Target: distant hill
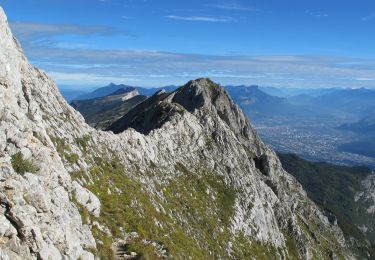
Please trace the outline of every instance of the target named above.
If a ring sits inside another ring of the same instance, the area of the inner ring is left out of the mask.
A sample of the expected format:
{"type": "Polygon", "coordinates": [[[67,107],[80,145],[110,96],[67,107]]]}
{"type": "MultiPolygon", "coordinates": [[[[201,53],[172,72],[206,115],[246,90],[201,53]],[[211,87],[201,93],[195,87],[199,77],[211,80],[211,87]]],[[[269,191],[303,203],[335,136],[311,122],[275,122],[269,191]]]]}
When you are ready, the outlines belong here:
{"type": "Polygon", "coordinates": [[[60,88],[60,91],[63,96],[67,101],[69,103],[74,100],[83,95],[87,94],[87,92],[85,91],[69,89],[60,88]]]}
{"type": "Polygon", "coordinates": [[[358,134],[358,140],[350,142],[345,143],[338,146],[338,150],[345,152],[353,153],[362,155],[370,157],[375,157],[375,109],[372,114],[362,119],[357,122],[353,123],[342,124],[338,129],[346,131],[350,131],[358,134]]]}
{"type": "Polygon", "coordinates": [[[345,152],[354,153],[370,157],[375,157],[375,113],[371,113],[373,114],[362,119],[357,122],[353,123],[342,124],[338,129],[346,131],[350,131],[356,133],[358,136],[358,140],[353,141],[342,144],[338,146],[338,150],[345,152]]]}
{"type": "Polygon", "coordinates": [[[339,127],[340,129],[350,131],[359,133],[364,134],[370,134],[375,136],[375,110],[373,114],[362,119],[357,122],[344,124],[339,127]]]}
{"type": "Polygon", "coordinates": [[[110,83],[110,84],[104,87],[100,87],[89,93],[87,93],[77,97],[76,100],[85,100],[92,99],[109,95],[120,89],[132,88],[131,86],[123,85],[124,84],[117,85],[113,83],[110,83]]]}
{"type": "Polygon", "coordinates": [[[282,98],[270,95],[261,90],[258,86],[226,86],[225,88],[236,102],[246,113],[252,120],[256,121],[259,119],[272,119],[281,118],[295,120],[300,118],[317,117],[325,116],[322,111],[318,111],[310,107],[303,104],[291,104],[287,98],[282,98]]]}
{"type": "Polygon", "coordinates": [[[355,238],[362,243],[356,245],[359,253],[362,253],[364,258],[368,257],[367,252],[370,252],[371,256],[375,256],[374,246],[375,242],[375,230],[368,228],[363,230],[363,226],[370,227],[375,224],[375,220],[370,210],[374,205],[374,201],[370,198],[373,192],[367,189],[374,181],[374,176],[369,168],[363,167],[347,167],[324,163],[316,163],[307,161],[291,154],[277,154],[280,160],[284,169],[294,176],[302,185],[312,199],[325,210],[327,215],[332,222],[337,222],[347,238],[355,238]]]}
{"type": "Polygon", "coordinates": [[[333,92],[339,90],[338,88],[301,88],[281,87],[260,87],[261,90],[270,95],[280,97],[286,97],[284,98],[302,95],[306,95],[314,97],[314,96],[318,96],[328,94],[333,92]]]}
{"type": "Polygon", "coordinates": [[[99,88],[89,93],[83,94],[74,99],[80,100],[84,100],[102,97],[109,95],[117,91],[117,90],[129,88],[133,88],[137,89],[140,95],[149,96],[150,96],[159,91],[163,89],[164,89],[168,92],[174,91],[178,87],[174,86],[168,86],[155,88],[151,88],[135,87],[122,84],[116,85],[118,84],[110,83],[110,84],[104,87],[99,88]]]}
{"type": "Polygon", "coordinates": [[[362,89],[339,89],[331,92],[327,94],[317,96],[305,95],[301,95],[288,98],[289,102],[296,105],[308,105],[317,109],[324,109],[331,114],[336,116],[345,117],[352,120],[357,118],[361,118],[369,115],[371,111],[375,111],[375,90],[369,89],[362,89]]]}
{"type": "Polygon", "coordinates": [[[86,100],[75,100],[71,102],[72,107],[81,113],[84,117],[87,123],[94,127],[98,129],[104,129],[127,113],[131,109],[140,103],[147,99],[147,97],[143,95],[139,95],[138,90],[132,87],[127,87],[118,89],[109,95],[102,97],[95,98],[86,100]]]}

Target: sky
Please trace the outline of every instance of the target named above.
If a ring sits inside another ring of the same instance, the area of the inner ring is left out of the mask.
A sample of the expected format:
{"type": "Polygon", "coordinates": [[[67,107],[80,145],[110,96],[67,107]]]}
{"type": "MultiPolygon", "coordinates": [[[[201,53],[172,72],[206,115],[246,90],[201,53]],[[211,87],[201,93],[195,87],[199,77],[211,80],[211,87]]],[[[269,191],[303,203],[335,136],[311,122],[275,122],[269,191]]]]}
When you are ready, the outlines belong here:
{"type": "Polygon", "coordinates": [[[112,83],[151,87],[183,84],[189,80],[202,77],[209,77],[224,85],[254,85],[284,87],[318,88],[323,87],[375,88],[375,0],[188,0],[14,0],[0,0],[0,4],[6,12],[12,31],[20,42],[28,58],[32,64],[46,71],[59,85],[78,89],[102,86],[112,83]]]}

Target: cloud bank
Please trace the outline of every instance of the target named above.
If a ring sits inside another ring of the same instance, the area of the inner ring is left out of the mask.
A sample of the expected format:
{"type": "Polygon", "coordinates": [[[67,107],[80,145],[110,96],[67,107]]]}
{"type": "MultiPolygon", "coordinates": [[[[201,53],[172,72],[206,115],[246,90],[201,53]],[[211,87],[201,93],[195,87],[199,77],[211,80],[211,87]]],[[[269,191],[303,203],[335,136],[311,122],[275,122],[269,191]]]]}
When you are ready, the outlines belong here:
{"type": "MultiPolygon", "coordinates": [[[[107,36],[122,32],[110,27],[96,26],[66,25],[55,25],[35,23],[11,23],[12,28],[16,36],[20,39],[26,54],[31,62],[49,73],[60,84],[81,86],[101,86],[113,82],[131,84],[141,86],[160,86],[174,84],[182,84],[191,79],[202,77],[209,77],[223,84],[255,84],[267,86],[304,87],[310,88],[325,87],[350,87],[355,88],[362,87],[375,88],[375,60],[346,57],[306,56],[285,55],[281,56],[222,55],[189,54],[146,50],[116,49],[95,49],[82,45],[72,43],[67,46],[60,42],[53,42],[55,36],[67,34],[78,35],[90,35],[97,34],[107,36]]],[[[188,17],[170,16],[167,18],[191,21],[218,22],[232,21],[228,18],[188,17]]]]}

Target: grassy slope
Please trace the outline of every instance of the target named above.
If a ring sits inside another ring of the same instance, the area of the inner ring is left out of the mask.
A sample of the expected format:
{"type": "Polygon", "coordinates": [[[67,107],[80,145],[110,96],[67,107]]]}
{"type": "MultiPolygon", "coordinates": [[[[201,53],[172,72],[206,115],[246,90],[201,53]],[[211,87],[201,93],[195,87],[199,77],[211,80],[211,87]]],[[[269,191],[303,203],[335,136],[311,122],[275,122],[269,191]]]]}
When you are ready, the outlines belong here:
{"type": "MultiPolygon", "coordinates": [[[[92,230],[97,243],[97,249],[92,249],[93,253],[101,259],[113,259],[112,243],[127,236],[131,232],[137,232],[139,237],[130,241],[124,248],[125,252],[136,252],[139,259],[160,259],[152,243],[162,245],[170,259],[279,259],[283,255],[287,255],[288,259],[299,259],[297,246],[292,233],[285,229],[286,248],[275,248],[270,245],[257,242],[251,238],[244,237],[242,233],[231,234],[230,220],[234,215],[233,209],[236,196],[242,191],[225,184],[223,178],[206,170],[204,165],[190,170],[178,162],[175,166],[176,176],[171,178],[163,173],[163,169],[151,162],[147,174],[136,171],[128,172],[113,152],[104,153],[93,153],[99,149],[91,145],[90,136],[85,136],[74,141],[82,152],[82,159],[92,166],[87,169],[71,172],[72,178],[80,181],[101,200],[101,213],[99,217],[95,217],[77,203],[83,222],[87,224],[98,222],[105,230],[93,225],[92,230]],[[144,174],[148,175],[150,181],[147,185],[141,180],[144,174]],[[146,186],[154,186],[157,192],[150,192],[146,186]],[[144,244],[147,240],[152,244],[144,244]],[[229,248],[232,244],[232,253],[229,248]]],[[[331,242],[326,243],[324,239],[318,241],[314,246],[315,250],[311,254],[314,259],[327,259],[333,249],[340,260],[344,258],[336,249],[334,238],[330,239],[330,233],[323,236],[331,242]]],[[[51,137],[59,154],[65,163],[69,165],[76,164],[76,155],[63,138],[51,137]]],[[[317,222],[312,219],[300,224],[303,233],[312,239],[316,239],[314,233],[322,233],[317,222]]],[[[72,202],[78,201],[72,193],[72,202]]]]}

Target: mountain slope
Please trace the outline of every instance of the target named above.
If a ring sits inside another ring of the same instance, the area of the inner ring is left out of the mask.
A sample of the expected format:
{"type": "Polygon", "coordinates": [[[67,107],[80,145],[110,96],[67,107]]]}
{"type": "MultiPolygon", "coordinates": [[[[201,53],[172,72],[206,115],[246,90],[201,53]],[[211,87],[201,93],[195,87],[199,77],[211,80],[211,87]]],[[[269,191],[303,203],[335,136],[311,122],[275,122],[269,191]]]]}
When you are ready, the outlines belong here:
{"type": "Polygon", "coordinates": [[[172,94],[165,97],[156,106],[165,104],[180,109],[171,113],[165,122],[145,135],[132,129],[124,130],[118,135],[93,129],[87,125],[81,115],[67,104],[50,78],[44,73],[28,64],[19,45],[11,35],[4,13],[0,11],[0,92],[0,159],[1,163],[0,202],[4,209],[0,214],[1,255],[13,259],[92,259],[96,256],[102,259],[111,259],[115,254],[121,259],[139,258],[158,259],[272,259],[322,259],[351,257],[352,253],[346,245],[340,228],[330,224],[327,218],[308,197],[298,182],[283,169],[274,152],[264,145],[245,116],[221,87],[206,79],[192,81],[172,94]]]}
{"type": "Polygon", "coordinates": [[[347,123],[342,125],[337,128],[345,131],[350,131],[358,134],[357,140],[352,141],[341,144],[338,148],[341,151],[358,154],[371,157],[375,157],[375,118],[374,111],[371,111],[369,116],[367,116],[360,120],[354,123],[347,123]]]}
{"type": "Polygon", "coordinates": [[[375,116],[372,111],[371,115],[366,117],[362,119],[357,122],[353,123],[344,124],[338,128],[344,130],[356,132],[362,134],[367,134],[373,136],[375,135],[375,116]]]}
{"type": "Polygon", "coordinates": [[[340,166],[324,163],[319,163],[309,162],[290,154],[278,154],[284,168],[296,177],[313,200],[324,209],[331,213],[333,221],[337,221],[339,226],[343,229],[345,235],[349,241],[354,241],[355,245],[362,258],[370,256],[372,259],[375,255],[375,224],[373,220],[374,214],[373,209],[375,200],[371,198],[374,192],[372,188],[375,178],[372,171],[365,167],[350,167],[340,166]]]}
{"type": "Polygon", "coordinates": [[[134,88],[123,88],[116,91],[104,97],[97,98],[85,100],[76,100],[72,101],[71,106],[82,114],[89,125],[94,127],[97,129],[104,129],[127,113],[129,110],[146,99],[147,97],[139,94],[139,92],[134,88]]]}

